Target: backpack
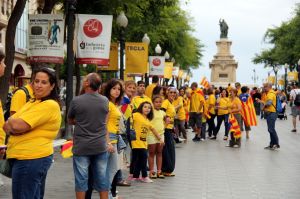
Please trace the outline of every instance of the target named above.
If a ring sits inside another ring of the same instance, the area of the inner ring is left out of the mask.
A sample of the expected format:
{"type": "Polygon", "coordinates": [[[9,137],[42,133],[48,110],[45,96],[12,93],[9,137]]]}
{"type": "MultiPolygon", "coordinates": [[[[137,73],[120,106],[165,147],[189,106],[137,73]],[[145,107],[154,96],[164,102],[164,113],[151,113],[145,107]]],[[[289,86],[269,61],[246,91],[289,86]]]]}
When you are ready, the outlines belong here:
{"type": "Polygon", "coordinates": [[[294,105],[296,106],[300,106],[300,93],[296,93],[296,92],[295,90],[296,95],[294,101],[294,105]]]}
{"type": "Polygon", "coordinates": [[[8,94],[6,102],[4,108],[4,117],[5,121],[10,117],[10,113],[11,101],[14,94],[15,93],[19,90],[23,90],[25,92],[26,96],[26,101],[27,103],[30,99],[31,98],[28,90],[26,87],[21,87],[17,89],[12,92],[11,92],[8,94]]]}

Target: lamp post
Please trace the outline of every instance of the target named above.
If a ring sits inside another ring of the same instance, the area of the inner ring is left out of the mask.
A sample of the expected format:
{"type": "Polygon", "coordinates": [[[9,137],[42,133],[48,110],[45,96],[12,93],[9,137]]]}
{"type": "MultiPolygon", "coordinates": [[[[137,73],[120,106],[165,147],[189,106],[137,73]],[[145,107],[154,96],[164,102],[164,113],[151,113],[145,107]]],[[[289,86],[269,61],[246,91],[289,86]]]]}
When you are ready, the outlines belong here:
{"type": "Polygon", "coordinates": [[[284,66],[285,71],[284,80],[285,84],[284,82],[284,91],[286,94],[287,88],[287,72],[289,65],[286,63],[284,66]]]}
{"type": "Polygon", "coordinates": [[[128,20],[123,11],[121,11],[117,18],[117,23],[120,28],[119,36],[120,48],[120,79],[124,80],[124,58],[125,40],[125,28],[126,28],[128,24],[128,20]]]}
{"type": "Polygon", "coordinates": [[[257,70],[253,69],[253,77],[252,78],[255,86],[257,79],[258,81],[258,76],[256,75],[256,71],[257,70]]]}
{"type": "Polygon", "coordinates": [[[67,46],[67,74],[66,95],[66,104],[65,125],[65,133],[61,136],[69,140],[71,137],[71,125],[68,124],[67,114],[69,109],[69,107],[73,97],[73,79],[74,59],[73,43],[74,35],[74,14],[76,9],[75,6],[76,0],[69,0],[67,1],[66,2],[66,8],[67,14],[66,12],[67,18],[67,46]]]}
{"type": "Polygon", "coordinates": [[[278,67],[276,66],[274,67],[275,77],[275,89],[277,89],[277,79],[278,67]]]}
{"type": "MultiPolygon", "coordinates": [[[[149,47],[150,42],[150,38],[148,37],[147,33],[145,33],[142,39],[142,42],[147,44],[149,47]]],[[[149,85],[149,77],[147,73],[145,73],[145,81],[146,85],[149,85]]]]}

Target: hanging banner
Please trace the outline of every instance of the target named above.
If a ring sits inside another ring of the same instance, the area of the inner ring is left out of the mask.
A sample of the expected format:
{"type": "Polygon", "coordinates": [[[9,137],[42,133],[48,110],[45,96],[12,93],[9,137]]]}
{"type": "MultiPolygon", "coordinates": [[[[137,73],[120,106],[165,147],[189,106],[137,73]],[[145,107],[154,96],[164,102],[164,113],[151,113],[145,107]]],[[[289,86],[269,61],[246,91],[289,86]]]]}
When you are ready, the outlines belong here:
{"type": "Polygon", "coordinates": [[[173,78],[172,77],[173,63],[174,62],[165,62],[164,74],[164,78],[169,79],[173,78]]]}
{"type": "Polygon", "coordinates": [[[172,76],[173,76],[177,77],[179,73],[179,66],[174,66],[172,70],[172,76]]]}
{"type": "Polygon", "coordinates": [[[164,75],[165,58],[164,56],[149,56],[149,67],[150,65],[149,75],[152,76],[157,75],[155,76],[163,77],[164,75]]]}
{"type": "Polygon", "coordinates": [[[110,45],[111,39],[112,23],[113,15],[92,15],[76,14],[77,30],[77,49],[76,62],[79,64],[92,64],[108,66],[109,62],[110,45]]]}
{"type": "Polygon", "coordinates": [[[181,79],[184,73],[184,71],[183,70],[179,70],[178,77],[180,79],[181,79]]]}
{"type": "Polygon", "coordinates": [[[279,79],[277,84],[281,86],[285,85],[284,84],[284,80],[283,79],[279,79]]]}
{"type": "Polygon", "coordinates": [[[63,37],[64,39],[64,22],[63,15],[57,14],[59,15],[47,14],[35,14],[33,15],[29,15],[28,26],[28,58],[30,63],[51,63],[62,64],[64,60],[63,37]]]}
{"type": "Polygon", "coordinates": [[[288,72],[288,73],[287,77],[288,81],[298,81],[298,72],[288,72]]]}
{"type": "Polygon", "coordinates": [[[109,62],[107,66],[103,66],[99,65],[97,67],[98,70],[107,71],[118,71],[118,43],[111,43],[110,47],[109,62]]]}
{"type": "Polygon", "coordinates": [[[275,83],[275,76],[269,76],[268,79],[268,83],[276,84],[275,83]]]}
{"type": "Polygon", "coordinates": [[[136,74],[141,74],[148,73],[147,67],[148,59],[148,45],[145,43],[139,43],[127,42],[125,43],[126,63],[126,73],[129,74],[131,73],[136,74]]]}

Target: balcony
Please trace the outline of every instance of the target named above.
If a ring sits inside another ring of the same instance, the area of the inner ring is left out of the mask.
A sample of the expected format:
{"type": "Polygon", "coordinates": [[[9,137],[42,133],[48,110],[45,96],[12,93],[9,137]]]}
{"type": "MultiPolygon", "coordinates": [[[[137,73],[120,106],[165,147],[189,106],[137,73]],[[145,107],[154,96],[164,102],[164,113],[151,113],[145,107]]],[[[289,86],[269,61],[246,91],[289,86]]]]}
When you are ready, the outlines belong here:
{"type": "Polygon", "coordinates": [[[7,27],[8,23],[8,19],[7,15],[2,13],[1,11],[0,13],[0,30],[2,30],[2,29],[7,27]]]}

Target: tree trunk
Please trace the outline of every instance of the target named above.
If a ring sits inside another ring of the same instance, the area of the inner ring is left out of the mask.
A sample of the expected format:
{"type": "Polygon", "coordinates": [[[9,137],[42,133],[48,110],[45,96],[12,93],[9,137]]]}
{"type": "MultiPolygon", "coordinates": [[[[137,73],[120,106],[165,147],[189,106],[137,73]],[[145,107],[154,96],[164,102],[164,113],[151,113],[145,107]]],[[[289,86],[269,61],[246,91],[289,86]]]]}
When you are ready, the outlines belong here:
{"type": "Polygon", "coordinates": [[[45,2],[42,12],[44,14],[51,14],[52,11],[55,4],[58,3],[58,0],[45,0],[45,2]]]}
{"type": "Polygon", "coordinates": [[[6,55],[5,62],[6,66],[4,75],[0,80],[0,95],[2,103],[4,104],[4,101],[5,103],[8,92],[10,79],[12,71],[15,53],[15,40],[16,28],[19,21],[23,13],[25,7],[26,1],[27,0],[17,0],[14,8],[9,19],[6,32],[5,45],[5,51],[6,55]]]}
{"type": "Polygon", "coordinates": [[[80,65],[76,63],[75,64],[75,68],[76,82],[76,89],[75,93],[77,97],[78,96],[80,92],[81,81],[80,70],[80,65]]]}

